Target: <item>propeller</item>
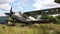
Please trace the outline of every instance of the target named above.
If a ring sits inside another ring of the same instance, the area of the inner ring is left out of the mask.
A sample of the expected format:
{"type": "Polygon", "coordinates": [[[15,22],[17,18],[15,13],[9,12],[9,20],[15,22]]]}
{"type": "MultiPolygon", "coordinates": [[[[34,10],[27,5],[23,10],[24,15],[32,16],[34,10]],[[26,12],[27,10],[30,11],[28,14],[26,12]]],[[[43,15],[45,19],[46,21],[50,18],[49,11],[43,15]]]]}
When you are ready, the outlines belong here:
{"type": "Polygon", "coordinates": [[[10,13],[10,18],[14,13],[12,10],[12,8],[11,6],[10,13]]]}
{"type": "Polygon", "coordinates": [[[11,17],[14,13],[12,10],[12,8],[11,6],[10,13],[4,13],[7,15],[11,17]]]}

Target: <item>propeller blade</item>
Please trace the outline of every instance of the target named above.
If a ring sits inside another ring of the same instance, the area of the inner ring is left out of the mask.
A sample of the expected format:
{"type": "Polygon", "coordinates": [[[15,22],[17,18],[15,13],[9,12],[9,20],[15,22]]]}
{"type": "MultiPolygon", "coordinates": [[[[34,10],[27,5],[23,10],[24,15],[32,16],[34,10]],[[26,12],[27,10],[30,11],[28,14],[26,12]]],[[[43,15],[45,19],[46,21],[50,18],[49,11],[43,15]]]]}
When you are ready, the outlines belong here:
{"type": "Polygon", "coordinates": [[[11,6],[10,13],[10,18],[14,13],[12,10],[12,8],[11,6]]]}

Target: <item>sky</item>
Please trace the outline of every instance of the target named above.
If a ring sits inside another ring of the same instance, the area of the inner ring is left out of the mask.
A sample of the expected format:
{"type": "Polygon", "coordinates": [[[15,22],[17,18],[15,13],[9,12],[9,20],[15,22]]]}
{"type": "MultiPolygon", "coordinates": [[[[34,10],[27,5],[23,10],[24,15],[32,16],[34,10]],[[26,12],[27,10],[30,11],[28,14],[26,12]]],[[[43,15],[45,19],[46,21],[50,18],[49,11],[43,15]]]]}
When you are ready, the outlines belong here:
{"type": "Polygon", "coordinates": [[[54,0],[0,0],[0,16],[5,16],[4,12],[5,13],[8,13],[12,5],[12,8],[13,12],[24,12],[37,10],[46,9],[51,8],[60,7],[60,4],[55,3],[54,0]]]}

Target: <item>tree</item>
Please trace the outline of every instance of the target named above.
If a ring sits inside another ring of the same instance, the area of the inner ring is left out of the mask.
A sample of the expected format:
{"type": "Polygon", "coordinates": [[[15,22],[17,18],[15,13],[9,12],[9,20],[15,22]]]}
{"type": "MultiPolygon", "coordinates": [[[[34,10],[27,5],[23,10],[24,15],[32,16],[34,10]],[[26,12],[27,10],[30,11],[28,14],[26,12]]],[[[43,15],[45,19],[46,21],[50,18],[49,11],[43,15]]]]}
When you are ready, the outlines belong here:
{"type": "Polygon", "coordinates": [[[60,0],[55,0],[55,2],[60,4],[60,0]]]}

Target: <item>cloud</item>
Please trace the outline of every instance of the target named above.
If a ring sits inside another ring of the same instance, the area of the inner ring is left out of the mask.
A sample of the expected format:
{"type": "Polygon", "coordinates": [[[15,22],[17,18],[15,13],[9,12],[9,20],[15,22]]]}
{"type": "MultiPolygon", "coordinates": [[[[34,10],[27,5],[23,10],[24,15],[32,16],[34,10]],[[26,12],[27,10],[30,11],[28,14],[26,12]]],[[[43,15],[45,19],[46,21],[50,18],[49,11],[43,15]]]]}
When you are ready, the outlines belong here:
{"type": "Polygon", "coordinates": [[[0,4],[3,4],[15,1],[16,0],[0,0],[0,4]]]}
{"type": "Polygon", "coordinates": [[[9,3],[16,1],[14,0],[0,0],[0,16],[3,15],[4,17],[4,14],[5,16],[4,11],[9,11],[10,10],[10,6],[9,3]]]}
{"type": "Polygon", "coordinates": [[[30,2],[29,0],[21,0],[17,2],[12,5],[21,6],[28,6],[30,2]]]}
{"type": "Polygon", "coordinates": [[[0,10],[9,10],[10,8],[10,7],[9,3],[14,1],[16,0],[0,0],[0,10]]]}
{"type": "MultiPolygon", "coordinates": [[[[16,2],[16,0],[14,4],[13,4],[17,9],[13,11],[24,11],[25,7],[28,7],[30,4],[30,0],[20,0],[16,2]]],[[[25,11],[26,11],[26,10],[25,9],[25,11]]]]}
{"type": "MultiPolygon", "coordinates": [[[[20,0],[21,1],[15,2],[13,5],[16,6],[19,10],[22,10],[22,11],[24,10],[24,11],[29,11],[30,9],[29,8],[31,8],[31,10],[49,9],[47,8],[60,7],[60,4],[55,3],[54,0],[20,0]],[[33,7],[33,9],[31,7],[33,7]],[[27,10],[26,7],[27,7],[27,10]],[[25,10],[24,10],[25,9],[25,10]]],[[[17,11],[19,11],[17,10],[17,11]]]]}
{"type": "Polygon", "coordinates": [[[60,7],[60,4],[55,3],[54,0],[34,0],[35,4],[34,2],[34,8],[35,6],[36,10],[44,9],[56,7],[60,7]]]}
{"type": "Polygon", "coordinates": [[[0,6],[0,10],[9,10],[10,8],[9,4],[1,4],[0,6]]]}
{"type": "Polygon", "coordinates": [[[0,12],[0,16],[6,16],[4,13],[4,11],[3,13],[1,9],[0,12]]]}

